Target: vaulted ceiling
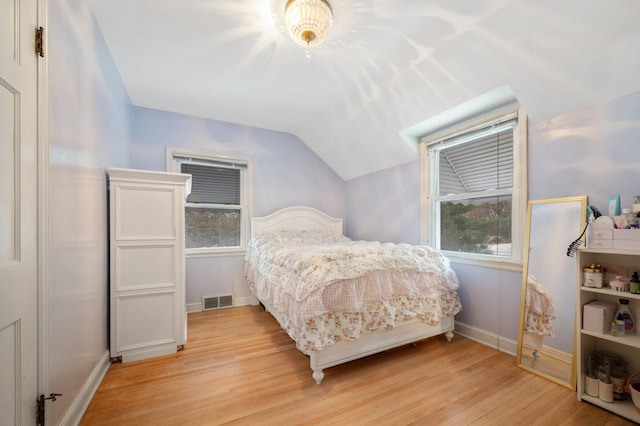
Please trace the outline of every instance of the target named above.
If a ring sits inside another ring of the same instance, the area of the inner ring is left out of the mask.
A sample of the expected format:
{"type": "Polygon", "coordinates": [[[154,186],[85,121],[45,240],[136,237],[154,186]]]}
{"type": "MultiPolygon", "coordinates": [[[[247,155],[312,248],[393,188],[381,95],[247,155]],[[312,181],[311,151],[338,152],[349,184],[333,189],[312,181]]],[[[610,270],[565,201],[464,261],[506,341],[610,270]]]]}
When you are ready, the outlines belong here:
{"type": "Polygon", "coordinates": [[[89,0],[133,104],[140,106],[295,134],[343,178],[350,179],[416,159],[416,148],[402,138],[400,132],[416,124],[437,120],[453,108],[502,86],[509,88],[534,122],[640,90],[640,2],[633,0],[329,0],[334,13],[334,23],[326,42],[305,56],[304,49],[290,39],[284,27],[284,0],[89,0]]]}

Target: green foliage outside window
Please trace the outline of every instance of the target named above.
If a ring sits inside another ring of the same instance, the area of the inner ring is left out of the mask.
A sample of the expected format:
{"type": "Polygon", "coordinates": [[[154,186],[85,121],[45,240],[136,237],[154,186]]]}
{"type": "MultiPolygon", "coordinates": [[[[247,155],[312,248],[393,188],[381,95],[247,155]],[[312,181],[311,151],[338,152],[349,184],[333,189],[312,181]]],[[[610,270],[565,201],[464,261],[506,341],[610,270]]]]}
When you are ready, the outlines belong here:
{"type": "Polygon", "coordinates": [[[444,250],[469,253],[510,255],[511,233],[511,212],[512,208],[511,197],[498,197],[500,198],[467,200],[463,202],[444,202],[440,203],[441,242],[440,246],[444,250]]]}

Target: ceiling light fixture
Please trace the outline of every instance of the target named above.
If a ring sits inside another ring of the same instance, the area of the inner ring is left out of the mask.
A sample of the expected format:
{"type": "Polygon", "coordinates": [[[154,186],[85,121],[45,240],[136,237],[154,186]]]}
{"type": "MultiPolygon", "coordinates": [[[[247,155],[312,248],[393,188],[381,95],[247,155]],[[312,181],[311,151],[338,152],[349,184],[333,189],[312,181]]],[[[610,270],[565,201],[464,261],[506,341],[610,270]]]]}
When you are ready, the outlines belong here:
{"type": "Polygon", "coordinates": [[[293,40],[300,45],[308,48],[319,45],[325,40],[333,21],[331,5],[325,0],[289,0],[285,7],[285,11],[286,25],[289,33],[293,40]]]}

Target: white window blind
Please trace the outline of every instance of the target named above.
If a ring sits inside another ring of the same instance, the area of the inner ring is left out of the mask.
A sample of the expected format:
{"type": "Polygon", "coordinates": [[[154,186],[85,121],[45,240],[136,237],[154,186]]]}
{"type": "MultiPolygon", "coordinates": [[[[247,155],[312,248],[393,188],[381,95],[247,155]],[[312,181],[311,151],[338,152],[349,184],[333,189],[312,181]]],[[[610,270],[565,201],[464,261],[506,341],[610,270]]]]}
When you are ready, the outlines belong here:
{"type": "Polygon", "coordinates": [[[187,203],[205,203],[214,204],[237,205],[241,203],[240,192],[241,194],[241,180],[240,169],[188,163],[181,163],[181,173],[192,174],[192,185],[191,192],[187,198],[187,203]]]}
{"type": "Polygon", "coordinates": [[[476,136],[477,139],[464,138],[467,142],[453,141],[445,142],[436,148],[439,152],[439,196],[443,195],[478,192],[487,190],[509,188],[513,186],[513,125],[506,127],[502,125],[499,129],[482,132],[488,134],[476,136]]]}

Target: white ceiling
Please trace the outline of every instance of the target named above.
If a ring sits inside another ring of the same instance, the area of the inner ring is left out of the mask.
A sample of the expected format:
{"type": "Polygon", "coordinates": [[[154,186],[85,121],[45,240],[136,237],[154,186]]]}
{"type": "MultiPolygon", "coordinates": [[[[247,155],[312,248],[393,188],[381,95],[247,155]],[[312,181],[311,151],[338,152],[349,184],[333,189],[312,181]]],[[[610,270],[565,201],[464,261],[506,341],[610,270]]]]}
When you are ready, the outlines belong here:
{"type": "Polygon", "coordinates": [[[312,50],[311,58],[305,57],[304,49],[291,40],[283,27],[285,0],[89,0],[134,105],[141,106],[295,134],[343,178],[350,179],[416,159],[416,150],[399,135],[402,130],[437,116],[458,105],[500,87],[509,87],[532,120],[547,118],[640,90],[640,2],[634,0],[373,0],[365,1],[329,0],[334,12],[334,23],[326,43],[312,50]]]}

